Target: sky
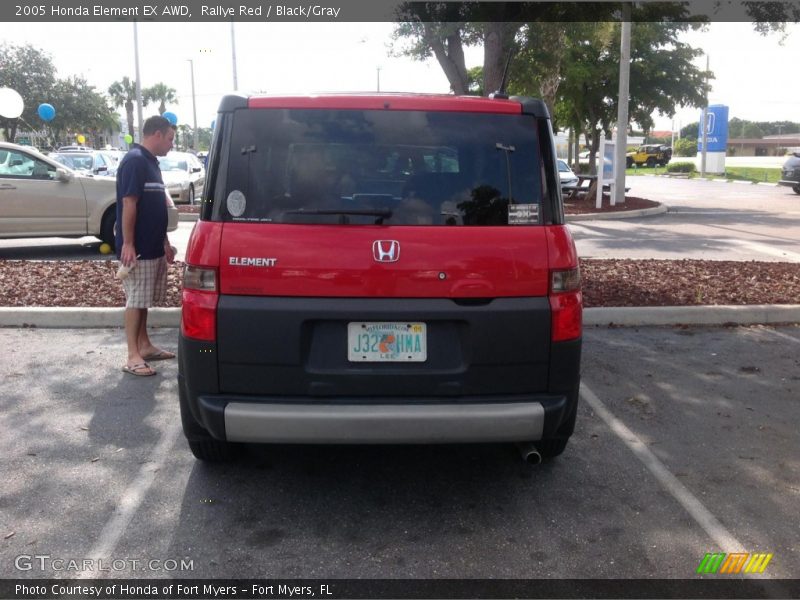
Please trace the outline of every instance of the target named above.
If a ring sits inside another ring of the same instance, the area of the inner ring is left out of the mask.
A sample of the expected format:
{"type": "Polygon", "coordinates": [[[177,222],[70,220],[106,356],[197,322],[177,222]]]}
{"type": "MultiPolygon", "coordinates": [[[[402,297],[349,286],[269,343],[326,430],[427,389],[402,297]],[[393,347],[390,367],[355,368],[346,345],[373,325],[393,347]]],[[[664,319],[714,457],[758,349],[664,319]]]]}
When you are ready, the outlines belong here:
{"type": "MultiPolygon", "coordinates": [[[[435,59],[424,62],[389,55],[393,23],[235,23],[238,91],[274,93],[376,91],[379,77],[381,91],[449,93],[449,84],[435,59]]],[[[731,117],[756,121],[787,120],[800,121],[800,80],[797,76],[797,64],[800,53],[800,25],[789,25],[789,34],[781,46],[779,35],[761,36],[747,23],[712,23],[706,31],[689,33],[685,40],[707,52],[715,76],[709,102],[729,105],[731,117]]],[[[140,23],[138,27],[140,71],[143,88],[162,81],[177,90],[178,103],[167,107],[178,116],[179,123],[193,124],[191,73],[193,64],[198,127],[210,127],[221,96],[233,90],[230,22],[221,23],[140,23]]],[[[0,42],[29,43],[51,54],[60,77],[82,75],[100,91],[106,91],[111,83],[126,75],[135,78],[133,30],[132,23],[24,23],[0,29],[0,42]]],[[[677,109],[674,128],[699,120],[699,108],[677,109]]],[[[466,55],[468,68],[482,64],[482,48],[469,48],[466,55]]],[[[670,130],[674,122],[670,117],[655,115],[656,130],[670,130]]],[[[155,113],[155,105],[145,108],[145,117],[155,113]]],[[[696,65],[705,68],[705,57],[700,57],[696,65]]]]}

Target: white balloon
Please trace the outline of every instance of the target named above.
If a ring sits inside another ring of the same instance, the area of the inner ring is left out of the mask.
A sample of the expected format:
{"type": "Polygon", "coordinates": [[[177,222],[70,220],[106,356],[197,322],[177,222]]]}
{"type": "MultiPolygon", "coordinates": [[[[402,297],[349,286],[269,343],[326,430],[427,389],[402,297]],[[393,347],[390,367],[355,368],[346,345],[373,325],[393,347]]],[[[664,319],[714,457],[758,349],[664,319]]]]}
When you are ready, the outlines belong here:
{"type": "Polygon", "coordinates": [[[0,89],[0,116],[11,119],[18,118],[22,113],[24,109],[24,103],[23,99],[19,93],[11,88],[4,87],[0,89]]]}

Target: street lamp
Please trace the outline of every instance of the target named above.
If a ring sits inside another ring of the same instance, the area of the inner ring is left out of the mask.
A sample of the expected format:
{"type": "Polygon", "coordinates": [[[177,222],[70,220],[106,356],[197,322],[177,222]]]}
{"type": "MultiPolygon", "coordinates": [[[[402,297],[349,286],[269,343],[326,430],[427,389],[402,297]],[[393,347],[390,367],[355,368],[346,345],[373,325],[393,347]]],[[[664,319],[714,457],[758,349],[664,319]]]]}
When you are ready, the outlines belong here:
{"type": "Polygon", "coordinates": [[[196,96],[195,91],[194,76],[193,59],[185,59],[190,63],[191,83],[192,96],[193,116],[193,149],[197,152],[198,144],[198,132],[197,127],[196,104],[196,96]]]}

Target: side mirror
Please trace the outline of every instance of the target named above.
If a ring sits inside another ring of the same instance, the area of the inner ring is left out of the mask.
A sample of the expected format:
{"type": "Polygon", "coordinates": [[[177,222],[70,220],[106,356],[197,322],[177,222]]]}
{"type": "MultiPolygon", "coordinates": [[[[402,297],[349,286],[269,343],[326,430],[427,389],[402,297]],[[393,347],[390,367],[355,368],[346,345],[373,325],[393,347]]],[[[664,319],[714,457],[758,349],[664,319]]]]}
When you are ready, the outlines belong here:
{"type": "Polygon", "coordinates": [[[106,172],[108,171],[108,167],[104,165],[98,167],[93,171],[96,173],[106,172]]]}
{"type": "Polygon", "coordinates": [[[193,173],[196,173],[201,172],[202,168],[200,167],[195,167],[191,169],[192,174],[193,173]]]}
{"type": "Polygon", "coordinates": [[[56,176],[57,180],[66,183],[72,181],[74,177],[73,173],[62,168],[56,168],[56,176]]]}

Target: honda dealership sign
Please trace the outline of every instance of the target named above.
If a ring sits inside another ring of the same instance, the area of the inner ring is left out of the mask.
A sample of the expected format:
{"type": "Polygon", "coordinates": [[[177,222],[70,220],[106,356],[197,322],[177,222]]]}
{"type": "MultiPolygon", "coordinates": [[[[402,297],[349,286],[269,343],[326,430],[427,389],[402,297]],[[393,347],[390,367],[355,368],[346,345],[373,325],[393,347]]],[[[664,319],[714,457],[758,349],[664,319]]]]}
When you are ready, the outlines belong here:
{"type": "MultiPolygon", "coordinates": [[[[728,121],[729,107],[722,105],[711,105],[706,110],[706,119],[705,124],[708,149],[706,156],[706,171],[713,173],[723,173],[725,169],[725,159],[728,136],[728,121]]],[[[702,112],[698,132],[698,160],[701,160],[703,131],[702,126],[702,112]]]]}

